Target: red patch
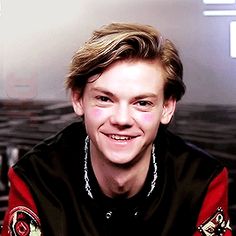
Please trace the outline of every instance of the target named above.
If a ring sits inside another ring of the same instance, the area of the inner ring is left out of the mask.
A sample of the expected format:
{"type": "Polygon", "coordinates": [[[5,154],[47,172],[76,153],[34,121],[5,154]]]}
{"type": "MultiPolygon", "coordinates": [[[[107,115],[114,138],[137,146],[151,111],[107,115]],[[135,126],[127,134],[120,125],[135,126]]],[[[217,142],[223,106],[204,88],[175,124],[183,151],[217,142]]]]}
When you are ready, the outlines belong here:
{"type": "Polygon", "coordinates": [[[37,215],[31,210],[30,209],[23,206],[19,206],[11,210],[10,214],[9,225],[10,235],[13,236],[29,236],[33,235],[36,236],[40,236],[41,234],[39,219],[37,215]]]}
{"type": "Polygon", "coordinates": [[[216,212],[202,224],[198,227],[198,231],[204,236],[220,236],[224,235],[227,230],[231,230],[229,220],[226,220],[225,217],[224,213],[222,208],[218,208],[216,212]]]}

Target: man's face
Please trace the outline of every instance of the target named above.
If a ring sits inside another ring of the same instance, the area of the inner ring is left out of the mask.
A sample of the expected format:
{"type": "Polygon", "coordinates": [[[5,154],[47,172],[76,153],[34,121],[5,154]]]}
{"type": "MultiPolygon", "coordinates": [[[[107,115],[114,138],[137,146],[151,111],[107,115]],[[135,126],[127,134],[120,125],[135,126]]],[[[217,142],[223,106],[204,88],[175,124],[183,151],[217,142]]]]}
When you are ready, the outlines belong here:
{"type": "Polygon", "coordinates": [[[150,155],[152,144],[156,136],[160,123],[167,124],[170,120],[173,114],[175,107],[175,100],[171,99],[164,101],[164,78],[161,66],[155,61],[121,61],[113,64],[108,68],[98,77],[91,77],[86,86],[82,97],[78,98],[78,94],[74,92],[72,96],[73,105],[76,113],[79,115],[83,115],[86,128],[91,141],[91,153],[92,157],[99,157],[115,164],[127,164],[150,155]]]}

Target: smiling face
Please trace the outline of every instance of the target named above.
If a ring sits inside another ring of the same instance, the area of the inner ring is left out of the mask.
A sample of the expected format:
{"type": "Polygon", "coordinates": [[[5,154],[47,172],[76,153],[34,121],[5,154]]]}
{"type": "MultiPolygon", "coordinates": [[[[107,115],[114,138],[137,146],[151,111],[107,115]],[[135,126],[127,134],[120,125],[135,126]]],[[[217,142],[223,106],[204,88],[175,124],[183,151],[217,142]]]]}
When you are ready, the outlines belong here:
{"type": "Polygon", "coordinates": [[[152,144],[156,136],[160,123],[166,124],[169,123],[175,109],[176,100],[170,99],[164,102],[164,80],[162,68],[157,61],[127,61],[119,61],[113,64],[109,67],[98,77],[91,77],[89,82],[86,86],[82,97],[79,97],[78,93],[72,91],[72,101],[75,112],[79,116],[83,115],[87,132],[91,140],[91,154],[92,158],[102,158],[103,161],[118,165],[134,163],[142,158],[150,158],[152,144]]]}

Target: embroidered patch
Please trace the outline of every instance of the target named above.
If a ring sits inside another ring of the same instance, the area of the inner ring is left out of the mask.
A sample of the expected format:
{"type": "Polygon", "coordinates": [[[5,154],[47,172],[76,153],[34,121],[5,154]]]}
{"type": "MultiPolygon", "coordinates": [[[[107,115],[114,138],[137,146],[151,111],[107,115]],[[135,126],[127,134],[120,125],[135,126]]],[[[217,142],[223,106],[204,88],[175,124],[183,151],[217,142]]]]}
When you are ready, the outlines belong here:
{"type": "Polygon", "coordinates": [[[204,236],[223,236],[227,229],[230,230],[232,230],[231,229],[229,221],[230,220],[226,221],[223,210],[221,207],[217,209],[217,210],[213,215],[202,224],[198,227],[199,232],[204,236]]]}
{"type": "Polygon", "coordinates": [[[23,206],[19,206],[11,210],[10,214],[9,223],[9,227],[10,235],[13,236],[40,236],[41,234],[39,219],[37,215],[31,210],[30,209],[23,206]]]}

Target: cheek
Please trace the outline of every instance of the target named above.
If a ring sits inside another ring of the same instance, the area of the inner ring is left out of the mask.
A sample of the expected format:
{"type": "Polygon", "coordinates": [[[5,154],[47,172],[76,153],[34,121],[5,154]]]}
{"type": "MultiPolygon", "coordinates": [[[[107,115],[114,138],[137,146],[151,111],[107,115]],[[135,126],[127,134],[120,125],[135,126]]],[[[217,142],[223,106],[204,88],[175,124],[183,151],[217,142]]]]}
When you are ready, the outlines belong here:
{"type": "Polygon", "coordinates": [[[139,121],[143,130],[145,130],[146,134],[149,135],[153,140],[156,135],[158,129],[160,124],[160,120],[158,118],[157,114],[153,114],[148,113],[150,114],[142,114],[139,121]]]}
{"type": "Polygon", "coordinates": [[[155,113],[145,113],[140,116],[139,117],[139,123],[143,125],[141,126],[144,126],[148,129],[155,129],[159,127],[160,122],[160,118],[159,114],[155,113]]]}
{"type": "Polygon", "coordinates": [[[142,122],[146,124],[149,124],[155,121],[154,116],[153,114],[144,114],[140,117],[142,122]]]}
{"type": "Polygon", "coordinates": [[[94,108],[90,108],[86,110],[84,114],[84,119],[88,133],[91,135],[97,127],[101,125],[101,123],[103,123],[105,118],[104,111],[100,110],[102,109],[94,108]]]}
{"type": "Polygon", "coordinates": [[[104,111],[98,108],[94,108],[90,110],[90,116],[95,118],[98,119],[103,117],[104,115],[104,111]]]}

